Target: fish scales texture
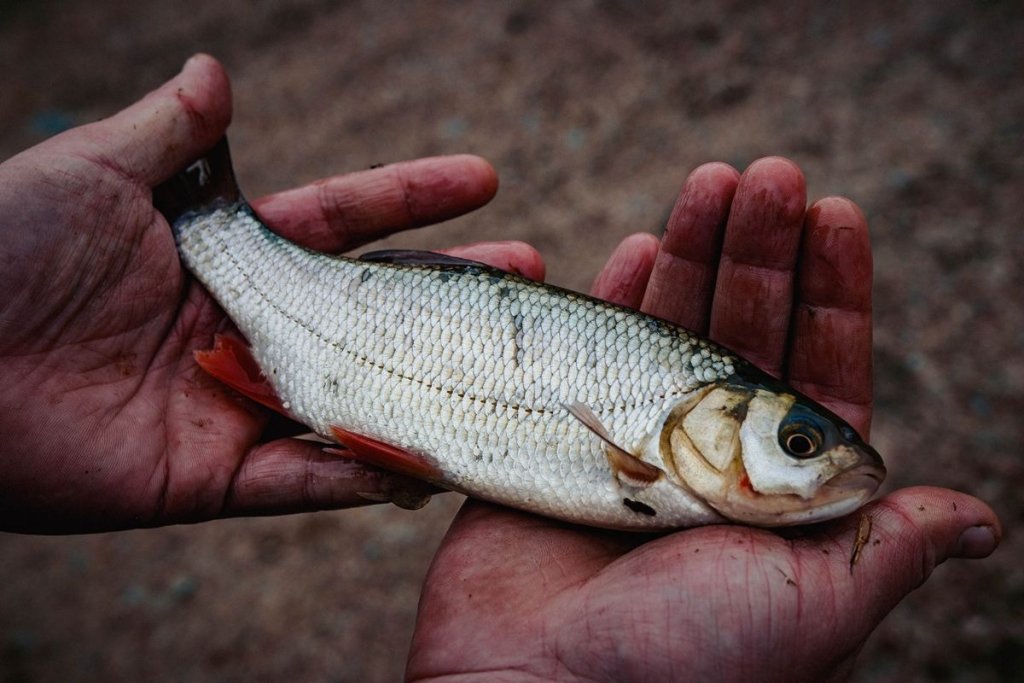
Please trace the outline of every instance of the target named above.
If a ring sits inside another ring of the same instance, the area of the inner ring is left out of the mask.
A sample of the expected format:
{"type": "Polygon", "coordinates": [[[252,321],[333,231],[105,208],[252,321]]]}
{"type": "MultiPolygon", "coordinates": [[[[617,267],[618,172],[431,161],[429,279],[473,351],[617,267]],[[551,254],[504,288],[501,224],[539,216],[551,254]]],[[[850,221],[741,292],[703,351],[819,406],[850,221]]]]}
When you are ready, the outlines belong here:
{"type": "Polygon", "coordinates": [[[429,268],[354,260],[312,252],[274,235],[240,202],[176,221],[175,232],[182,258],[237,324],[279,397],[293,416],[328,438],[333,425],[428,457],[442,471],[441,485],[497,502],[573,521],[616,527],[635,527],[716,521],[721,518],[693,495],[684,520],[646,518],[623,505],[623,490],[612,475],[601,439],[570,414],[566,404],[583,403],[595,413],[616,444],[644,459],[647,440],[658,438],[671,407],[703,385],[730,376],[739,360],[673,326],[614,306],[483,268],[429,268]]]}

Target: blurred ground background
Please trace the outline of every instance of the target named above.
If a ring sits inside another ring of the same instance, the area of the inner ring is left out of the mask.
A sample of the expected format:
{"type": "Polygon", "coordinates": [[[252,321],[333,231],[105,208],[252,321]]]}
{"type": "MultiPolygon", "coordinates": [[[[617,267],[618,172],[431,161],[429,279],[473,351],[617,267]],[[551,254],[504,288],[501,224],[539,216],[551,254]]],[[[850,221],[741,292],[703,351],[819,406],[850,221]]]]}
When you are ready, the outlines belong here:
{"type": "MultiPolygon", "coordinates": [[[[1017,531],[1024,515],[1024,276],[1024,6],[1019,2],[775,2],[754,8],[740,2],[330,2],[325,0],[132,2],[128,0],[0,1],[0,157],[6,157],[62,129],[108,115],[171,76],[193,51],[208,51],[225,62],[233,78],[236,102],[232,138],[239,175],[250,196],[377,163],[442,153],[472,151],[493,160],[503,187],[489,208],[445,226],[389,239],[388,244],[424,248],[486,238],[526,239],[544,252],[552,282],[583,290],[618,240],[636,230],[658,231],[687,172],[702,161],[725,160],[740,168],[763,154],[787,154],[806,170],[811,198],[843,193],[859,202],[870,220],[875,247],[877,415],[873,440],[890,464],[889,488],[928,482],[966,490],[994,504],[1008,530],[1004,545],[990,561],[949,563],[890,615],[861,655],[858,681],[1004,681],[1024,678],[1024,544],[1017,531]]],[[[0,535],[0,680],[393,681],[401,677],[422,575],[459,499],[447,495],[415,514],[384,508],[80,537],[52,538],[0,535]]]]}

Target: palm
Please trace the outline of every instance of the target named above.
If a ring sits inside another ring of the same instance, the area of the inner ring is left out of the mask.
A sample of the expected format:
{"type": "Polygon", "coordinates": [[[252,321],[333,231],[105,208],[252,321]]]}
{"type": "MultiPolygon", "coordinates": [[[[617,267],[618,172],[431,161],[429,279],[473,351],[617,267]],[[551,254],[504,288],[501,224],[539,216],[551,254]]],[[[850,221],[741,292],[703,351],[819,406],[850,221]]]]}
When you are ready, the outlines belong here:
{"type": "MultiPolygon", "coordinates": [[[[483,680],[817,680],[843,671],[879,619],[930,571],[931,563],[901,564],[903,558],[936,555],[924,528],[940,519],[935,509],[911,503],[911,497],[947,504],[950,492],[921,490],[894,495],[871,511],[875,523],[864,561],[850,569],[858,516],[799,532],[778,533],[739,527],[705,527],[654,538],[584,529],[470,501],[457,517],[433,563],[424,590],[407,674],[413,679],[476,674],[483,680]],[[870,589],[871,599],[858,602],[858,590],[870,589]],[[876,542],[895,555],[873,554],[876,542]]],[[[659,315],[711,336],[828,405],[866,435],[870,422],[870,252],[864,219],[853,204],[844,199],[824,199],[805,213],[804,179],[797,168],[785,160],[769,159],[754,164],[737,184],[737,173],[722,165],[702,166],[687,182],[661,245],[648,236],[626,240],[595,282],[594,293],[659,315]]]]}

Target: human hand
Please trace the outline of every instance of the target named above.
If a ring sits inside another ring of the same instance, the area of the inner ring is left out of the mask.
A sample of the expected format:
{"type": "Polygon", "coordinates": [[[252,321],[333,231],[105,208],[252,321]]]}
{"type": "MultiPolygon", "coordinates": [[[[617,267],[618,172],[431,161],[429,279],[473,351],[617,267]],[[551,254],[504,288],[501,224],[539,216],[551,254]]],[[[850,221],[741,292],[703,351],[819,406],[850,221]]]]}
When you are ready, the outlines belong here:
{"type": "MultiPolygon", "coordinates": [[[[914,488],[897,491],[845,519],[808,528],[774,531],[737,526],[711,526],[652,537],[581,528],[470,500],[453,523],[427,576],[407,670],[409,680],[702,680],[817,681],[844,677],[869,634],[896,603],[925,580],[935,566],[950,557],[979,558],[993,552],[1002,531],[989,507],[967,495],[943,489],[914,488]],[[858,533],[869,534],[853,562],[858,533]]],[[[618,248],[594,284],[593,294],[670,319],[719,341],[834,410],[867,437],[871,416],[871,258],[866,222],[850,200],[829,197],[806,209],[804,177],[792,162],[775,158],[757,161],[741,176],[724,164],[706,164],[689,176],[660,245],[652,236],[632,236],[618,248]]]]}
{"type": "MultiPolygon", "coordinates": [[[[39,532],[85,531],[203,520],[221,516],[283,512],[366,504],[358,493],[385,494],[404,480],[321,452],[319,444],[288,439],[265,439],[269,413],[232,393],[197,369],[192,351],[212,347],[214,333],[231,325],[206,292],[182,271],[169,226],[153,205],[151,189],[208,149],[223,135],[231,116],[230,87],[221,66],[211,58],[202,56],[190,60],[181,74],[139,102],[111,118],[58,136],[0,164],[0,319],[0,375],[6,383],[0,399],[0,529],[39,532]]],[[[419,160],[334,178],[252,202],[267,222],[286,237],[320,250],[343,251],[399,230],[440,221],[476,208],[493,197],[497,182],[493,169],[479,158],[460,156],[419,160]]],[[[542,278],[544,269],[535,251],[523,244],[502,243],[453,249],[453,253],[542,278]]]]}

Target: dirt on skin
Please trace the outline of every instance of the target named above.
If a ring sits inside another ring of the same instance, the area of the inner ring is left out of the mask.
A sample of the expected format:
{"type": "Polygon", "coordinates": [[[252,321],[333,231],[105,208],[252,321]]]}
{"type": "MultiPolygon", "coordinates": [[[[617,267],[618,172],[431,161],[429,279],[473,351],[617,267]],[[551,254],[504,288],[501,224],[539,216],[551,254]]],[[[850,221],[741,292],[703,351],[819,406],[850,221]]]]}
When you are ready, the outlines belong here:
{"type": "MultiPolygon", "coordinates": [[[[1024,544],[1015,532],[1024,517],[1024,420],[1024,231],[1024,5],[1018,2],[813,3],[665,2],[369,3],[308,0],[139,3],[122,0],[9,1],[0,3],[0,157],[6,157],[58,131],[108,115],[171,76],[195,50],[223,59],[235,84],[233,147],[239,176],[250,197],[381,162],[462,151],[484,155],[499,169],[503,187],[491,205],[471,217],[387,240],[388,247],[435,248],[478,239],[513,238],[530,242],[543,251],[551,282],[584,290],[617,241],[635,231],[659,231],[687,171],[704,161],[723,160],[741,168],[762,155],[788,155],[806,170],[811,199],[838,193],[855,199],[870,219],[875,251],[877,416],[872,439],[891,467],[886,489],[924,483],[959,488],[992,503],[1009,531],[1002,548],[986,562],[950,561],[885,620],[860,656],[855,681],[1016,681],[1024,669],[1024,544]]],[[[204,680],[393,681],[401,677],[424,571],[459,501],[448,494],[414,514],[387,507],[89,536],[54,538],[0,535],[0,680],[204,680]]]]}

